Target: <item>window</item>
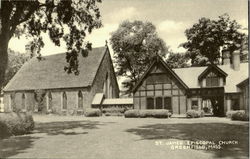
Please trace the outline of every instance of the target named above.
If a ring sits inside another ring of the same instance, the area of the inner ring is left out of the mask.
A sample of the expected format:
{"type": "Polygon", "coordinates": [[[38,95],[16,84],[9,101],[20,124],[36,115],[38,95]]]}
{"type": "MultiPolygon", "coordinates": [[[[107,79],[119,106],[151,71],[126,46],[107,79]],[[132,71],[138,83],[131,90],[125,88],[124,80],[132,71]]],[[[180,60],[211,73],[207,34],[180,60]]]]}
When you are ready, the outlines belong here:
{"type": "Polygon", "coordinates": [[[67,109],[67,99],[66,92],[63,92],[62,99],[62,109],[67,109]]]}
{"type": "Polygon", "coordinates": [[[11,93],[10,95],[9,108],[11,111],[14,105],[15,100],[14,102],[15,99],[15,93],[11,93]]]}
{"type": "Polygon", "coordinates": [[[48,110],[51,110],[52,108],[52,95],[50,91],[48,94],[48,110]]]}
{"type": "Polygon", "coordinates": [[[154,98],[150,97],[151,98],[147,98],[147,109],[154,109],[154,98]]]}
{"type": "Polygon", "coordinates": [[[82,109],[83,107],[83,96],[81,91],[79,91],[78,94],[78,108],[82,109]]]}
{"type": "Polygon", "coordinates": [[[109,98],[110,92],[109,93],[110,87],[110,78],[108,72],[106,75],[105,81],[104,79],[103,92],[105,96],[105,98],[109,98]]]}
{"type": "Polygon", "coordinates": [[[206,86],[209,87],[219,86],[219,79],[215,73],[211,72],[207,75],[206,80],[206,86]]]}
{"type": "Polygon", "coordinates": [[[192,100],[191,107],[191,109],[198,110],[198,100],[192,100]]]}
{"type": "Polygon", "coordinates": [[[157,97],[156,100],[156,109],[162,109],[163,106],[162,97],[157,97]]]}
{"type": "Polygon", "coordinates": [[[164,97],[164,109],[166,109],[170,111],[172,111],[172,106],[171,97],[164,97]]]}
{"type": "Polygon", "coordinates": [[[21,103],[22,109],[25,109],[25,94],[23,92],[22,97],[22,105],[21,103]]]}

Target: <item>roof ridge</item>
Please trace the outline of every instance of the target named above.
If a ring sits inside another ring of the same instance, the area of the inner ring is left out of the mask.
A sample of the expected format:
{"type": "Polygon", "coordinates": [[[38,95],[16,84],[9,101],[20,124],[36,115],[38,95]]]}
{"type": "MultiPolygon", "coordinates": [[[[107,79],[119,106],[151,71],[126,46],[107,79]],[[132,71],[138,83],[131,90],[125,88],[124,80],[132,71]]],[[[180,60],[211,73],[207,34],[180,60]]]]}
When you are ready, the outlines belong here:
{"type": "MultiPolygon", "coordinates": [[[[56,56],[56,55],[65,54],[67,53],[67,51],[65,52],[60,52],[48,55],[42,56],[43,57],[56,56]]],[[[100,47],[95,47],[88,51],[92,51],[93,49],[97,49],[104,48],[107,46],[98,46],[100,47]]]]}

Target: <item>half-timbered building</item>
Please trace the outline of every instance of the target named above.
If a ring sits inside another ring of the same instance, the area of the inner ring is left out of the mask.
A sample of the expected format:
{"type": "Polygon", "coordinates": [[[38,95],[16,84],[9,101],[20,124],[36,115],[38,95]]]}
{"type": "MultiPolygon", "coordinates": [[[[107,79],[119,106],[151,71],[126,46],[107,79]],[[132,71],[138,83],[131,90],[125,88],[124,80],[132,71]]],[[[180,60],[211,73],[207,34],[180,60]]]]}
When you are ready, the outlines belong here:
{"type": "Polygon", "coordinates": [[[246,97],[248,84],[246,79],[248,79],[248,63],[240,63],[240,57],[239,52],[234,52],[230,60],[229,52],[224,52],[223,65],[216,65],[212,64],[202,67],[195,67],[171,69],[160,57],[155,58],[147,70],[135,86],[133,90],[134,108],[137,109],[168,109],[174,114],[185,114],[189,109],[203,110],[207,113],[213,114],[217,116],[221,116],[225,115],[225,112],[231,110],[239,110],[241,109],[248,110],[248,106],[246,97]]]}

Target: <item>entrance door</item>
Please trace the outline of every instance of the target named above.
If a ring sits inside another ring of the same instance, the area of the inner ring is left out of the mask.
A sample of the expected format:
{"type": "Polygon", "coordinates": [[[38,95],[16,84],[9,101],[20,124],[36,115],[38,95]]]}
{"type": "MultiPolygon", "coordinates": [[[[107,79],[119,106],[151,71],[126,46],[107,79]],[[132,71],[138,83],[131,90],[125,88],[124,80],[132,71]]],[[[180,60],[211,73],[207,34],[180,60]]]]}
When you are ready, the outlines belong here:
{"type": "Polygon", "coordinates": [[[172,104],[171,97],[164,97],[164,109],[166,109],[170,111],[172,111],[172,104]]]}
{"type": "Polygon", "coordinates": [[[147,100],[147,109],[154,109],[154,98],[150,97],[148,97],[147,100]]]}
{"type": "Polygon", "coordinates": [[[219,96],[217,97],[212,97],[208,98],[210,99],[213,111],[212,111],[214,116],[220,116],[218,117],[223,116],[224,116],[224,98],[219,96]]]}

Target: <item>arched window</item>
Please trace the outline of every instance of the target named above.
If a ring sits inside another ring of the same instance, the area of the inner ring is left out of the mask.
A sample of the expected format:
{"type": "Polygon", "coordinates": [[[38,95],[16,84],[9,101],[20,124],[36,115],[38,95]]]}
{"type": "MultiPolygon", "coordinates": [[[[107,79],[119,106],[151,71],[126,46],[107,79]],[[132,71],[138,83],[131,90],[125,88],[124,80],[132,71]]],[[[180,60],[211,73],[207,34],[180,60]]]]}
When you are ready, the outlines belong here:
{"type": "Polygon", "coordinates": [[[51,110],[52,108],[52,96],[51,92],[48,92],[48,110],[51,110]]]}
{"type": "Polygon", "coordinates": [[[156,100],[156,109],[162,109],[163,104],[162,97],[157,97],[156,100]]]}
{"type": "Polygon", "coordinates": [[[105,98],[108,98],[109,96],[108,97],[109,93],[108,95],[109,91],[109,77],[107,72],[105,79],[103,87],[103,92],[105,96],[105,98]]]}
{"type": "Polygon", "coordinates": [[[83,108],[83,98],[82,91],[78,91],[78,108],[81,109],[83,108]]]}
{"type": "Polygon", "coordinates": [[[22,109],[25,109],[25,94],[23,92],[22,97],[22,104],[21,102],[22,109]]]}
{"type": "Polygon", "coordinates": [[[63,92],[62,99],[62,109],[67,109],[67,99],[66,92],[63,92]]]}
{"type": "Polygon", "coordinates": [[[147,109],[154,109],[154,98],[150,97],[148,98],[147,99],[147,109]]]}
{"type": "Polygon", "coordinates": [[[109,87],[109,98],[112,98],[113,94],[112,96],[112,84],[110,82],[109,87]]]}
{"type": "Polygon", "coordinates": [[[11,111],[13,109],[15,101],[15,93],[11,93],[10,95],[9,108],[11,111]]]}

